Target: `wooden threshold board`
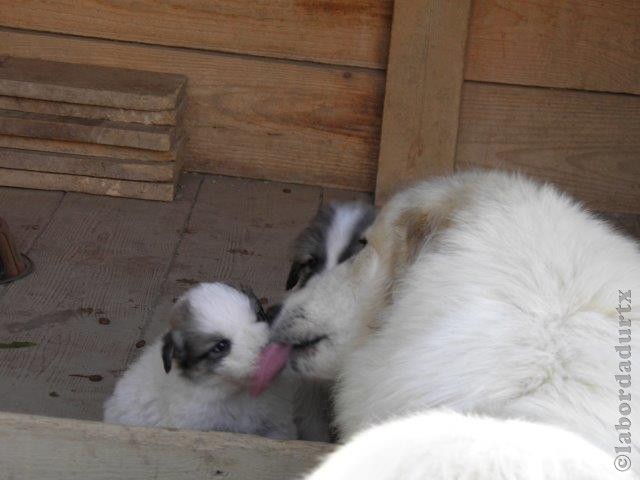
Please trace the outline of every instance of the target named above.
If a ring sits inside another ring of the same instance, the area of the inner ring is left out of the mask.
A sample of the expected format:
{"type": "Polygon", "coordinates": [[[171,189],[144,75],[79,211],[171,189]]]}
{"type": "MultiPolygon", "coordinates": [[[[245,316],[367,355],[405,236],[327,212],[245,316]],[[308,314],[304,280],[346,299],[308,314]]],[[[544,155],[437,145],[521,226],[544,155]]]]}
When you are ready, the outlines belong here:
{"type": "Polygon", "coordinates": [[[39,478],[43,480],[62,478],[69,480],[85,479],[116,480],[120,479],[159,480],[171,480],[181,478],[194,478],[203,479],[226,478],[240,480],[258,479],[265,480],[290,480],[299,478],[318,464],[327,455],[335,449],[336,445],[301,441],[276,441],[257,436],[224,432],[205,432],[148,428],[137,428],[86,421],[0,413],[0,460],[3,478],[39,478]]]}
{"type": "Polygon", "coordinates": [[[171,149],[175,139],[175,128],[168,126],[145,125],[89,119],[82,119],[50,115],[28,113],[9,110],[0,110],[0,133],[21,136],[103,144],[161,151],[167,151],[171,149]]]}
{"type": "Polygon", "coordinates": [[[86,65],[35,59],[0,56],[0,95],[120,108],[147,110],[163,110],[175,108],[183,95],[186,79],[182,75],[86,65]]]}
{"type": "Polygon", "coordinates": [[[0,168],[69,174],[104,178],[154,182],[171,182],[179,171],[181,162],[145,162],[117,159],[105,157],[96,157],[4,148],[0,148],[0,168]]]}
{"type": "Polygon", "coordinates": [[[12,187],[70,191],[99,195],[105,195],[119,197],[128,197],[149,200],[172,201],[174,197],[176,186],[173,182],[169,183],[147,182],[100,178],[85,176],[0,168],[0,185],[12,187]]]}
{"type": "Polygon", "coordinates": [[[177,108],[157,111],[150,111],[77,104],[7,96],[0,96],[0,109],[20,111],[28,113],[32,113],[105,120],[120,122],[138,123],[150,125],[176,125],[183,113],[186,103],[185,98],[181,101],[177,108]]]}

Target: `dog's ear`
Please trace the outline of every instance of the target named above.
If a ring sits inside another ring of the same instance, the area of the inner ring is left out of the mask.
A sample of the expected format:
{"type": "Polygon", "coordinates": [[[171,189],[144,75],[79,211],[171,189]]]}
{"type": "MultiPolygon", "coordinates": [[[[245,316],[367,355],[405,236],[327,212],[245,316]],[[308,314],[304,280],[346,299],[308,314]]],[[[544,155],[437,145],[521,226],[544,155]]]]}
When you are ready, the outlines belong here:
{"type": "Polygon", "coordinates": [[[240,289],[249,299],[251,303],[252,309],[256,314],[258,321],[263,321],[267,322],[268,320],[262,304],[250,286],[242,285],[241,284],[240,289]]]}
{"type": "Polygon", "coordinates": [[[403,259],[406,265],[412,263],[421,251],[427,238],[432,230],[432,220],[428,211],[415,208],[405,211],[399,218],[396,224],[396,228],[400,231],[398,237],[403,244],[400,248],[404,251],[403,259]]]}
{"type": "Polygon", "coordinates": [[[169,317],[169,324],[171,328],[176,328],[192,320],[192,314],[189,301],[185,295],[179,298],[171,310],[169,317]]]}
{"type": "Polygon", "coordinates": [[[175,345],[173,339],[172,333],[169,332],[163,336],[162,359],[165,372],[168,373],[171,371],[172,365],[172,361],[174,357],[175,345]]]}
{"type": "Polygon", "coordinates": [[[184,342],[179,331],[171,330],[163,337],[162,358],[164,369],[166,373],[169,373],[172,367],[172,362],[175,358],[179,363],[183,369],[186,363],[186,352],[184,342]]]}
{"type": "Polygon", "coordinates": [[[304,267],[305,268],[306,264],[295,259],[290,269],[287,280],[286,285],[286,291],[290,290],[297,285],[300,279],[300,274],[304,267]]]}

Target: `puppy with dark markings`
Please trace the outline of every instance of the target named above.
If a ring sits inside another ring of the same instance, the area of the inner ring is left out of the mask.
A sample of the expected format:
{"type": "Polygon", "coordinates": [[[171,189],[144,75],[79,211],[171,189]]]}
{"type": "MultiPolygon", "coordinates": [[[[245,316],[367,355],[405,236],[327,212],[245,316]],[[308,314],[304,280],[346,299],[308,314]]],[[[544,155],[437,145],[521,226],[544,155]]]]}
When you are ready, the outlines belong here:
{"type": "Polygon", "coordinates": [[[296,439],[297,433],[293,421],[293,386],[280,378],[266,392],[251,390],[260,356],[268,349],[269,329],[268,318],[255,296],[248,291],[242,292],[222,283],[209,283],[195,286],[179,299],[172,312],[170,331],[148,348],[117,383],[114,394],[105,402],[104,417],[106,422],[140,426],[171,427],[202,430],[214,430],[256,434],[279,439],[296,439]]]}

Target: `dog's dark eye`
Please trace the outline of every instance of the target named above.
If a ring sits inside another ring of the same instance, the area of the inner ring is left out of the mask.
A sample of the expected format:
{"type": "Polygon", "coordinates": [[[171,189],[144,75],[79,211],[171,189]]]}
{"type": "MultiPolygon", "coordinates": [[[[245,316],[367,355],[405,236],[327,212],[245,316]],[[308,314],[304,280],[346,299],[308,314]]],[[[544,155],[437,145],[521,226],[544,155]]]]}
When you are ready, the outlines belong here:
{"type": "Polygon", "coordinates": [[[368,243],[367,239],[364,237],[363,237],[358,240],[359,245],[362,245],[360,246],[365,247],[368,243]]]}
{"type": "Polygon", "coordinates": [[[231,344],[229,340],[223,339],[218,342],[211,348],[210,353],[221,353],[226,351],[230,348],[231,344]]]}

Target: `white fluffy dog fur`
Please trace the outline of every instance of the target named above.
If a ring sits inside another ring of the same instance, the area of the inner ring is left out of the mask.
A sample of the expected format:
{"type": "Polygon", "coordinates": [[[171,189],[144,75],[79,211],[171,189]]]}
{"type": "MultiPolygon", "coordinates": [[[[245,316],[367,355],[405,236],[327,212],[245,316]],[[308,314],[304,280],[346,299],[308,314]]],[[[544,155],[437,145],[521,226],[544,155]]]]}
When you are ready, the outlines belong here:
{"type": "Polygon", "coordinates": [[[171,322],[173,328],[165,337],[153,343],[129,369],[116,385],[115,392],[105,403],[104,418],[106,422],[138,426],[170,427],[203,430],[214,430],[256,434],[279,439],[294,439],[298,437],[293,422],[292,389],[287,382],[280,380],[257,398],[249,394],[249,383],[259,355],[269,338],[269,327],[257,300],[225,284],[199,284],[181,297],[175,305],[171,322]]]}
{"type": "MultiPolygon", "coordinates": [[[[295,345],[290,367],[304,377],[339,381],[335,391],[336,424],[345,440],[367,428],[398,416],[444,408],[463,413],[548,424],[532,445],[552,444],[566,430],[578,435],[608,455],[613,470],[614,447],[631,448],[630,458],[638,457],[639,440],[614,427],[620,423],[619,404],[632,404],[624,395],[640,396],[637,382],[623,389],[614,375],[626,375],[627,364],[614,347],[638,344],[628,333],[634,327],[620,322],[617,306],[625,307],[624,292],[640,292],[640,253],[636,244],[550,186],[535,183],[525,177],[495,172],[469,172],[420,184],[393,197],[366,233],[367,247],[353,258],[309,279],[307,286],[289,295],[274,325],[273,339],[295,345]]],[[[557,461],[529,470],[527,457],[513,454],[513,471],[499,478],[555,479],[557,461]]],[[[439,454],[435,451],[433,459],[445,472],[451,462],[470,462],[473,471],[491,471],[503,449],[491,449],[486,456],[457,458],[439,454]]],[[[456,419],[490,439],[499,421],[479,422],[470,416],[456,419]]],[[[569,463],[580,455],[585,466],[600,464],[586,443],[577,442],[569,463]]],[[[507,449],[514,436],[522,439],[536,426],[528,423],[508,423],[512,436],[503,438],[507,449]]],[[[416,428],[418,435],[438,426],[437,417],[426,416],[416,428]]],[[[401,442],[388,442],[387,459],[399,454],[407,447],[401,442]]],[[[633,311],[624,319],[634,325],[633,311]]]]}
{"type": "Polygon", "coordinates": [[[355,437],[353,441],[330,456],[324,464],[309,476],[306,480],[348,480],[365,479],[388,480],[516,480],[524,479],[567,480],[616,480],[633,478],[630,474],[619,473],[613,466],[609,456],[577,435],[544,425],[514,420],[501,421],[489,418],[476,418],[454,413],[431,412],[412,416],[369,429],[355,437]]]}

